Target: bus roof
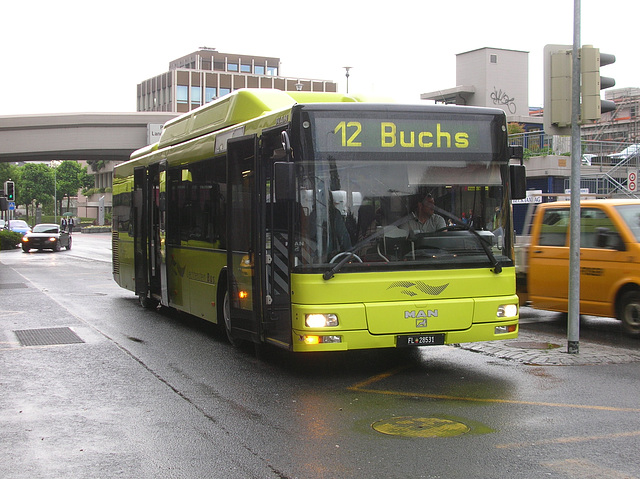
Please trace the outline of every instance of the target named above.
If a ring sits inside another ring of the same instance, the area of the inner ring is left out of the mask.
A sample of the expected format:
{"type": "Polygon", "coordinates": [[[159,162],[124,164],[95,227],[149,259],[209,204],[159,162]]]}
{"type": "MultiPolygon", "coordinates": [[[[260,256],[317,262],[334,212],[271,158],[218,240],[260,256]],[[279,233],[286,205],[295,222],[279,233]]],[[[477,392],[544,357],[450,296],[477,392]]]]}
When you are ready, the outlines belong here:
{"type": "MultiPolygon", "coordinates": [[[[351,95],[334,92],[319,92],[285,91],[269,89],[239,89],[216,100],[184,114],[165,123],[159,141],[134,151],[131,155],[132,160],[169,146],[177,145],[192,139],[258,118],[280,112],[289,112],[294,105],[299,104],[313,105],[324,104],[333,104],[334,108],[339,104],[354,103],[371,103],[373,108],[379,108],[381,104],[394,104],[393,100],[386,98],[351,95]]],[[[451,106],[430,105],[432,111],[444,110],[452,108],[451,106]]],[[[424,105],[412,107],[423,109],[424,105]]],[[[411,105],[403,105],[404,108],[411,108],[411,105]]],[[[476,113],[480,110],[476,107],[476,113]]]]}
{"type": "Polygon", "coordinates": [[[169,121],[164,126],[158,143],[139,149],[132,154],[131,159],[136,158],[155,150],[180,143],[234,125],[274,112],[288,109],[297,103],[359,102],[367,100],[361,96],[351,96],[339,93],[323,92],[285,92],[280,90],[260,89],[241,89],[169,121]]]}

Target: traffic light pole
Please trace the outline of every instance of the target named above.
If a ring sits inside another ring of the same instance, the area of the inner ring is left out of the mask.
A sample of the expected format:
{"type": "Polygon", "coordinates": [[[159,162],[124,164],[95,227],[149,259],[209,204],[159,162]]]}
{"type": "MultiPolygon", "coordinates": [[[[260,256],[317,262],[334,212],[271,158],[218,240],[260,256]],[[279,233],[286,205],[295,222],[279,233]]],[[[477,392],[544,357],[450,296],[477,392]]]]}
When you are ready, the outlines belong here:
{"type": "Polygon", "coordinates": [[[571,149],[570,208],[570,248],[569,253],[570,257],[568,303],[568,332],[567,337],[569,354],[579,354],[580,313],[579,308],[580,282],[580,179],[581,157],[581,140],[579,119],[581,106],[580,97],[581,90],[580,85],[581,73],[580,54],[580,0],[574,0],[574,27],[572,61],[572,98],[571,121],[571,149]]]}

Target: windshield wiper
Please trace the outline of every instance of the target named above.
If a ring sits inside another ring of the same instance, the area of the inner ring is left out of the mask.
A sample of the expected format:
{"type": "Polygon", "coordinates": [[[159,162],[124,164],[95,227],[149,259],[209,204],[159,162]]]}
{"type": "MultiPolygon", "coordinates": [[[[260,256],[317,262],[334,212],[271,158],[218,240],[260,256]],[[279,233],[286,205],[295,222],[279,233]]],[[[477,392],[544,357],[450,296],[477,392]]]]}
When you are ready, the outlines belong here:
{"type": "MultiPolygon", "coordinates": [[[[336,265],[323,273],[323,279],[328,280],[334,277],[342,268],[346,264],[355,256],[355,251],[375,239],[384,234],[385,229],[391,226],[398,226],[407,222],[411,218],[411,214],[401,218],[390,225],[377,229],[376,231],[362,240],[345,253],[345,257],[339,261],[336,265]]],[[[492,271],[496,274],[502,273],[502,267],[494,255],[486,241],[475,229],[472,224],[464,224],[462,220],[451,213],[438,207],[433,205],[435,211],[452,220],[457,224],[453,225],[468,231],[476,238],[493,267],[492,271]]]]}
{"type": "Polygon", "coordinates": [[[478,241],[493,267],[493,272],[499,275],[502,271],[502,267],[492,252],[487,242],[474,228],[471,221],[466,225],[462,220],[451,213],[436,206],[432,205],[435,211],[452,220],[455,222],[454,227],[458,227],[466,230],[473,234],[478,241]]]}

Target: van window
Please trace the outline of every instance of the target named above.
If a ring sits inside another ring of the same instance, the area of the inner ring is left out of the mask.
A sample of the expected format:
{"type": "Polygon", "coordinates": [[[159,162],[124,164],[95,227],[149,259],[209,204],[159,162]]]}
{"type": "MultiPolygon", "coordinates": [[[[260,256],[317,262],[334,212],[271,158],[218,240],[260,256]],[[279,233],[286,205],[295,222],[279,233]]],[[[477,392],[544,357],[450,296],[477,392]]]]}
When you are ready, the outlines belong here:
{"type": "Polygon", "coordinates": [[[580,246],[584,248],[592,248],[613,249],[615,244],[619,244],[620,238],[618,231],[609,217],[604,211],[596,208],[581,208],[581,231],[580,246]]]}
{"type": "Polygon", "coordinates": [[[627,205],[621,205],[615,207],[618,212],[623,218],[634,235],[636,241],[640,241],[640,205],[636,204],[631,204],[627,205]]]}
{"type": "Polygon", "coordinates": [[[567,232],[569,224],[569,208],[565,209],[552,209],[545,211],[542,222],[542,227],[539,239],[539,244],[542,246],[566,246],[567,232]]]}

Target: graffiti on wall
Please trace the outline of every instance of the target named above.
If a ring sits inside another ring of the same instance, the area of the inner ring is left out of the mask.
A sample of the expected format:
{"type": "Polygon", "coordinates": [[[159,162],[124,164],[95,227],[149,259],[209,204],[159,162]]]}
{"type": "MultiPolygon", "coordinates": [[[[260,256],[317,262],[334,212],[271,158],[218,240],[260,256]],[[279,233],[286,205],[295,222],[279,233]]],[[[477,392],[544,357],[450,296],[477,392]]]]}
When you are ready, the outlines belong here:
{"type": "Polygon", "coordinates": [[[490,96],[492,100],[494,105],[501,105],[506,106],[508,110],[511,114],[515,114],[517,110],[515,102],[515,98],[511,97],[505,92],[500,89],[499,91],[494,85],[494,90],[490,96]]]}

